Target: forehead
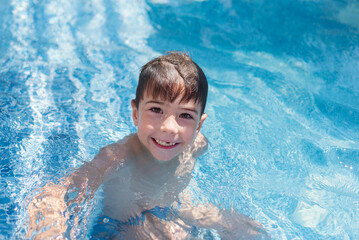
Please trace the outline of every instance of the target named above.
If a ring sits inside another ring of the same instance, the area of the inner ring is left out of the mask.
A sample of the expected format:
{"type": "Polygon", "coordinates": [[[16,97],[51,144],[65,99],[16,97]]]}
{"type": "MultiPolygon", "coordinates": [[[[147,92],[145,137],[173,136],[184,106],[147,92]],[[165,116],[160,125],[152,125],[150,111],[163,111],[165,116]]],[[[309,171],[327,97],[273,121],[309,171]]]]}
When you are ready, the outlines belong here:
{"type": "Polygon", "coordinates": [[[186,100],[184,96],[184,94],[179,95],[178,97],[171,101],[168,99],[163,98],[161,95],[157,96],[152,95],[150,92],[145,92],[143,100],[142,100],[144,104],[149,103],[157,103],[165,105],[172,105],[170,106],[176,105],[182,108],[188,108],[195,109],[199,111],[201,107],[201,105],[193,99],[186,100]]]}
{"type": "Polygon", "coordinates": [[[181,102],[188,102],[192,101],[197,102],[198,100],[198,93],[195,89],[197,88],[191,84],[186,84],[184,80],[179,76],[175,79],[168,79],[161,77],[148,82],[144,88],[143,97],[146,96],[154,98],[159,100],[173,102],[177,100],[181,102]]]}

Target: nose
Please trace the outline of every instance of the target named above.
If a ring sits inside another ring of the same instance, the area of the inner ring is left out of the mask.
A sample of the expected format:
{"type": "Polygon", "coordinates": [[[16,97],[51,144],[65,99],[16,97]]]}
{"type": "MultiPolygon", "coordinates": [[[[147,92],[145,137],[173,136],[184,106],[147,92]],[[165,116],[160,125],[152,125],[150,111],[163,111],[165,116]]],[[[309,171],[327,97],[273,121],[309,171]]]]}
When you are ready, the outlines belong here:
{"type": "Polygon", "coordinates": [[[169,133],[177,134],[179,130],[179,126],[175,117],[173,116],[167,116],[169,117],[165,117],[161,124],[160,129],[161,131],[169,133]]]}

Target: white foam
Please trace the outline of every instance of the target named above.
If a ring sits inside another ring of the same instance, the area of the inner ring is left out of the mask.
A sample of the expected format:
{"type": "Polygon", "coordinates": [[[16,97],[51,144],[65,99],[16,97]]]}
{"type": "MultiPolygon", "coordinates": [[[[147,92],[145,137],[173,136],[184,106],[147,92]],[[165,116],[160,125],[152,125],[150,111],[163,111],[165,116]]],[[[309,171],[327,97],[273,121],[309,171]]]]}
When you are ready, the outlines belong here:
{"type": "Polygon", "coordinates": [[[49,59],[50,64],[57,67],[62,66],[75,66],[80,64],[80,61],[77,56],[76,51],[76,46],[74,38],[70,28],[74,24],[76,17],[76,12],[72,6],[73,2],[64,0],[62,1],[52,1],[48,3],[45,7],[45,11],[48,16],[49,20],[48,32],[53,35],[48,37],[56,43],[56,47],[53,47],[48,50],[47,55],[49,59]]]}
{"type": "Polygon", "coordinates": [[[318,224],[324,220],[328,213],[329,212],[325,209],[319,206],[314,204],[314,205],[309,204],[303,201],[300,201],[297,206],[294,213],[293,214],[293,220],[297,223],[305,227],[316,228],[318,224]]]}
{"type": "Polygon", "coordinates": [[[151,0],[149,1],[155,4],[169,4],[170,3],[169,0],[151,0]]]}
{"type": "Polygon", "coordinates": [[[141,0],[125,1],[127,0],[119,0],[113,2],[115,7],[115,11],[119,14],[119,23],[120,27],[118,33],[119,38],[122,39],[125,44],[134,49],[144,52],[150,52],[153,50],[147,47],[147,40],[155,31],[149,21],[147,10],[148,6],[146,5],[145,1],[141,0]]]}

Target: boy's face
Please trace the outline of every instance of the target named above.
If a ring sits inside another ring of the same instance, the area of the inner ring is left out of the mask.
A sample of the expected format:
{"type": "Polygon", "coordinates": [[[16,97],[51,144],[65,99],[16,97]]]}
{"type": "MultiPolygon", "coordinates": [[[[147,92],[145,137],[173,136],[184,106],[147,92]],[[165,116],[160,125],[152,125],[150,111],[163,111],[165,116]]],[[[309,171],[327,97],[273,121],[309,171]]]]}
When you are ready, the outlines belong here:
{"type": "Polygon", "coordinates": [[[187,103],[183,102],[180,103],[181,95],[173,102],[165,101],[153,98],[152,96],[146,94],[140,102],[137,109],[134,99],[132,102],[134,124],[137,126],[137,134],[140,141],[151,153],[153,157],[160,161],[169,161],[185,150],[188,145],[192,144],[203,123],[207,116],[206,114],[200,115],[201,111],[201,105],[192,101],[187,103]]]}

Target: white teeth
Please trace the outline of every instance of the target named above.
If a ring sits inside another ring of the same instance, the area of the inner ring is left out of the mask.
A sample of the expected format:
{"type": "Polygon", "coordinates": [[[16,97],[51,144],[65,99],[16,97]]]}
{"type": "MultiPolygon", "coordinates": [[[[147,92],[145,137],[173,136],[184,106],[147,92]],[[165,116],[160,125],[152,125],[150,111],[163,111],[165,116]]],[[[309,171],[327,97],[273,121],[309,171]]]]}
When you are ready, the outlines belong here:
{"type": "Polygon", "coordinates": [[[159,144],[163,146],[172,146],[176,144],[177,143],[170,143],[166,142],[156,139],[154,140],[159,144]]]}

